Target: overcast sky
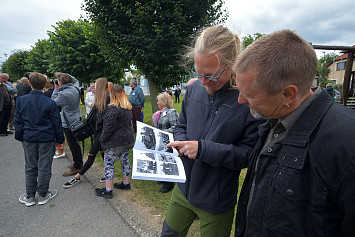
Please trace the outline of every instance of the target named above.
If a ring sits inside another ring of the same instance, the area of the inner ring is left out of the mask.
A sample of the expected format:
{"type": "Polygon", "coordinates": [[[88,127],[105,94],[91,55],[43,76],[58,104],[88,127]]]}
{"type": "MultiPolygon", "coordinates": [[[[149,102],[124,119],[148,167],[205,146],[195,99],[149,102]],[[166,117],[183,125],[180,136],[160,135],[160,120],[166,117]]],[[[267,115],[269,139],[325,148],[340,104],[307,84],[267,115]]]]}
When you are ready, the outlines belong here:
{"type": "MultiPolygon", "coordinates": [[[[241,35],[259,33],[266,34],[277,30],[286,29],[294,30],[302,36],[308,41],[314,44],[329,45],[338,45],[351,46],[355,44],[355,16],[348,10],[354,6],[354,0],[287,0],[246,0],[242,1],[232,0],[225,0],[229,13],[229,18],[226,24],[232,31],[241,35]]],[[[48,38],[47,31],[53,31],[52,25],[59,21],[67,19],[75,20],[86,13],[80,10],[83,0],[0,0],[0,30],[1,34],[0,39],[0,63],[4,60],[5,54],[10,55],[13,50],[18,49],[30,49],[40,39],[48,38]]],[[[318,50],[317,55],[324,54],[318,50]]]]}

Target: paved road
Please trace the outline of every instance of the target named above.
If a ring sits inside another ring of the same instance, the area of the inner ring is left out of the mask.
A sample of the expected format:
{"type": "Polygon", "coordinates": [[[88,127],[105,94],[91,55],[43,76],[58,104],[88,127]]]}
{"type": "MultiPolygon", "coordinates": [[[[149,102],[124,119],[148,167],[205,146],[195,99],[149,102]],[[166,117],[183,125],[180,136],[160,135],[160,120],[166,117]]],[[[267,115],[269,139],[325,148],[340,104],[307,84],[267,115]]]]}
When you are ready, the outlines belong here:
{"type": "Polygon", "coordinates": [[[138,236],[117,211],[113,207],[110,202],[94,194],[94,187],[83,177],[81,184],[71,189],[63,189],[62,186],[68,179],[68,177],[63,177],[62,173],[67,170],[66,166],[70,163],[68,158],[56,159],[53,161],[52,176],[50,187],[58,190],[57,196],[44,205],[36,205],[31,207],[27,207],[18,201],[19,195],[25,193],[25,181],[24,168],[25,164],[22,144],[14,139],[14,135],[10,135],[6,137],[0,137],[0,175],[1,179],[0,186],[0,236],[122,236],[127,237],[134,236],[138,236]]]}

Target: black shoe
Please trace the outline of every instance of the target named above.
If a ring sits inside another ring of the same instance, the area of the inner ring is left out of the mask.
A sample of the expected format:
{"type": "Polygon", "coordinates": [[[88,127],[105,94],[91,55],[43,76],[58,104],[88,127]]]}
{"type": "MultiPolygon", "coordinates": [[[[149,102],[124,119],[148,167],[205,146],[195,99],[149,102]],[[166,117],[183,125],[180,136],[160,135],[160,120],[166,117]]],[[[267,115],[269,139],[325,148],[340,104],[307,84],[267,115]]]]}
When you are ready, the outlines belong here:
{"type": "Polygon", "coordinates": [[[116,183],[114,184],[114,188],[119,189],[126,190],[130,190],[131,189],[130,184],[125,185],[125,183],[124,185],[122,181],[121,183],[116,183]]]}
{"type": "Polygon", "coordinates": [[[95,191],[96,195],[102,197],[106,198],[107,199],[111,199],[112,197],[112,190],[109,192],[106,191],[106,188],[96,188],[95,191]]]}
{"type": "Polygon", "coordinates": [[[8,136],[8,134],[6,133],[1,133],[0,136],[8,136]]]}
{"type": "Polygon", "coordinates": [[[169,192],[174,188],[168,188],[164,187],[159,190],[161,193],[165,193],[169,192]]]}
{"type": "Polygon", "coordinates": [[[11,131],[7,131],[7,134],[13,134],[13,132],[11,131]]]}

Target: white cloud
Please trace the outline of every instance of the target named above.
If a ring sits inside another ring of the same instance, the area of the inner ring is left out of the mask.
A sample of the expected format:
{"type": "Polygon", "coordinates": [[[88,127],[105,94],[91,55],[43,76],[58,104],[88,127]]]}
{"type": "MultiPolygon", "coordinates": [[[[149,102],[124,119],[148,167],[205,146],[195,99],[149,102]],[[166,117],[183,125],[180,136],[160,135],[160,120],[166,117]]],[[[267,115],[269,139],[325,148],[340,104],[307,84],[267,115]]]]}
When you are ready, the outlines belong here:
{"type": "MultiPolygon", "coordinates": [[[[350,46],[355,44],[355,19],[352,14],[347,11],[347,7],[353,7],[353,0],[314,0],[310,1],[306,0],[291,0],[287,1],[281,0],[249,0],[245,1],[225,0],[226,6],[229,10],[229,18],[226,24],[233,31],[243,36],[247,34],[261,33],[265,34],[282,29],[288,29],[295,30],[308,41],[314,44],[333,45],[343,45],[350,46]]],[[[3,59],[4,52],[9,55],[13,49],[30,49],[40,39],[47,38],[47,31],[53,30],[52,25],[61,20],[70,19],[77,20],[81,15],[85,15],[85,11],[81,11],[81,5],[85,0],[0,0],[0,30],[1,34],[0,41],[0,64],[3,59]]]]}

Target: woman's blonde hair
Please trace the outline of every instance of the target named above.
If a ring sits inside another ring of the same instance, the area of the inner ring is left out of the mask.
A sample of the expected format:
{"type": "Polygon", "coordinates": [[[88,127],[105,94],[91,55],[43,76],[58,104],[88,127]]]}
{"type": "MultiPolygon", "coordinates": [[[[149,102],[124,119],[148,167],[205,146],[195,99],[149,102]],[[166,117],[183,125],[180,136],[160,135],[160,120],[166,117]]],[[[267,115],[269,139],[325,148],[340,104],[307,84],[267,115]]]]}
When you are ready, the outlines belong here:
{"type": "Polygon", "coordinates": [[[118,107],[118,104],[121,108],[129,110],[133,109],[131,104],[128,100],[127,95],[126,95],[124,90],[123,87],[119,86],[115,84],[116,85],[111,86],[110,91],[111,91],[110,94],[111,101],[110,105],[112,105],[118,107]]]}
{"type": "Polygon", "coordinates": [[[96,80],[95,85],[95,98],[94,105],[99,113],[101,113],[105,111],[107,107],[107,84],[108,86],[107,79],[105,78],[100,78],[96,80]]]}
{"type": "MultiPolygon", "coordinates": [[[[226,26],[221,25],[217,25],[202,29],[196,38],[194,43],[194,47],[189,47],[187,53],[184,57],[185,59],[190,60],[194,58],[194,53],[204,53],[209,55],[214,54],[217,58],[219,64],[223,64],[228,65],[232,68],[240,52],[241,44],[239,37],[228,29],[226,26]]],[[[235,72],[232,72],[230,80],[231,85],[235,84],[235,72]]]]}
{"type": "Polygon", "coordinates": [[[28,85],[29,84],[29,80],[25,77],[23,77],[20,79],[20,83],[24,85],[28,85]]]}
{"type": "Polygon", "coordinates": [[[173,102],[172,98],[168,93],[164,92],[162,93],[161,93],[157,96],[157,100],[161,101],[163,105],[169,108],[173,108],[174,104],[173,106],[173,102]]]}

